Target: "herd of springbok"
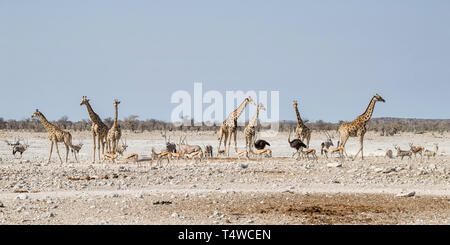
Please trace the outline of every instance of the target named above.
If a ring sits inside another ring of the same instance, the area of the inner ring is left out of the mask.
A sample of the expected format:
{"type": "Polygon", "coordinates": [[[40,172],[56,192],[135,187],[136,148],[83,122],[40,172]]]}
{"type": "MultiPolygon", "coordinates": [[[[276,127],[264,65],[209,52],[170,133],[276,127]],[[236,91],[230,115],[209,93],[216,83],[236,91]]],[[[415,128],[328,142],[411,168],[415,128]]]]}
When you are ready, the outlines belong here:
{"type": "MultiPolygon", "coordinates": [[[[272,157],[272,151],[269,147],[270,143],[262,139],[256,139],[256,127],[259,110],[266,110],[262,104],[256,105],[250,95],[224,120],[220,128],[218,141],[217,156],[229,157],[231,138],[234,134],[235,153],[238,158],[244,157],[248,159],[252,157],[272,157]],[[237,120],[248,104],[254,104],[257,108],[256,112],[244,130],[246,142],[245,150],[237,151],[237,120]],[[224,149],[220,149],[223,139],[224,149]]],[[[108,128],[94,111],[87,96],[83,96],[80,105],[85,105],[92,123],[91,130],[93,141],[93,164],[96,160],[96,151],[99,161],[109,160],[115,162],[119,157],[126,161],[131,160],[136,162],[140,159],[137,153],[124,154],[128,147],[127,143],[121,139],[122,133],[118,118],[118,107],[120,101],[114,100],[115,117],[112,127],[108,128]]],[[[351,122],[344,123],[338,128],[339,138],[336,147],[333,143],[334,136],[325,131],[326,140],[320,144],[320,153],[327,158],[337,154],[338,158],[343,159],[348,156],[345,150],[345,145],[349,137],[357,137],[360,142],[360,147],[353,160],[361,153],[361,158],[364,159],[363,152],[363,146],[364,136],[367,130],[366,124],[371,118],[376,102],[386,102],[381,96],[377,94],[371,100],[364,113],[351,122]]],[[[212,145],[201,146],[188,144],[185,137],[181,137],[178,143],[170,142],[165,131],[160,133],[165,140],[166,147],[158,153],[153,147],[151,151],[151,160],[159,163],[163,160],[168,160],[195,159],[212,158],[214,154],[212,145]]],[[[72,137],[70,132],[63,130],[46,119],[42,112],[37,109],[31,117],[38,117],[48,133],[48,138],[51,143],[49,161],[50,162],[54,145],[61,163],[62,159],[59,153],[58,143],[64,143],[66,150],[66,163],[68,160],[69,148],[78,162],[77,156],[83,147],[82,141],[76,145],[72,144],[72,137]]],[[[310,148],[311,130],[305,124],[301,118],[298,108],[298,101],[293,102],[297,118],[297,126],[295,130],[295,136],[291,141],[291,132],[289,132],[288,143],[295,151],[292,156],[297,155],[297,159],[302,159],[318,161],[316,149],[310,148]]],[[[394,145],[398,157],[402,159],[407,156],[411,160],[412,155],[430,158],[436,156],[439,148],[436,143],[433,150],[426,149],[422,146],[410,143],[410,150],[402,150],[398,145],[394,145]]],[[[16,139],[14,143],[4,140],[12,148],[13,156],[17,153],[23,154],[29,147],[28,142],[21,143],[16,139]]],[[[392,150],[388,150],[384,157],[394,158],[392,150]]]]}

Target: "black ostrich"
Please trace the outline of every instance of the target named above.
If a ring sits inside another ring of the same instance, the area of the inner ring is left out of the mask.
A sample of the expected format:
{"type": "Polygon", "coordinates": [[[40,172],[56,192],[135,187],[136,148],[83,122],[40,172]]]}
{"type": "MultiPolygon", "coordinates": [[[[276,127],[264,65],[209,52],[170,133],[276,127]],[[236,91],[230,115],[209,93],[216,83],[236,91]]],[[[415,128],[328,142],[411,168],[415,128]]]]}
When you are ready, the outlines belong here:
{"type": "Polygon", "coordinates": [[[292,156],[293,158],[295,154],[299,154],[299,150],[303,147],[304,148],[308,147],[299,139],[293,139],[291,142],[290,138],[291,132],[289,134],[288,142],[290,145],[290,147],[296,149],[296,151],[292,156]]]}
{"type": "Polygon", "coordinates": [[[255,141],[254,144],[254,145],[257,150],[261,150],[265,148],[266,144],[267,146],[271,146],[270,145],[267,141],[259,139],[260,140],[255,141]]]}

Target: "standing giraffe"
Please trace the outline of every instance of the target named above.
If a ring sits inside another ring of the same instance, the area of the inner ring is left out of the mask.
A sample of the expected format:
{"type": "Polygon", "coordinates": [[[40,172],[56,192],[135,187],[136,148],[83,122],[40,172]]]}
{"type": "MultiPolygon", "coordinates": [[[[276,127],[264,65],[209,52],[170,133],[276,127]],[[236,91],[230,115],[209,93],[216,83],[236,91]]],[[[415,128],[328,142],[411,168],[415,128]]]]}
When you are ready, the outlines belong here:
{"type": "MultiPolygon", "coordinates": [[[[66,131],[61,130],[59,127],[49,122],[41,112],[37,109],[36,110],[32,115],[32,118],[37,117],[39,117],[42,124],[48,133],[48,137],[51,142],[50,154],[48,162],[50,164],[53,147],[53,145],[55,145],[58,156],[60,160],[61,164],[63,163],[59,152],[58,146],[58,142],[62,142],[65,144],[66,150],[66,163],[68,162],[69,148],[69,147],[73,149],[74,147],[72,144],[72,137],[70,133],[66,131]]],[[[76,155],[75,154],[75,158],[78,163],[78,161],[76,155]]]]}
{"type": "Polygon", "coordinates": [[[236,138],[237,134],[237,120],[249,102],[250,104],[256,105],[252,98],[250,96],[244,99],[244,100],[239,107],[229,114],[228,116],[223,122],[220,128],[219,135],[219,143],[218,152],[220,152],[220,148],[222,141],[223,138],[224,140],[224,147],[226,152],[227,147],[226,145],[228,140],[228,147],[227,156],[229,156],[230,147],[232,134],[234,134],[235,150],[236,153],[237,151],[237,142],[236,138]]]}
{"type": "Polygon", "coordinates": [[[349,137],[359,137],[360,145],[359,150],[353,159],[354,161],[361,151],[361,156],[363,160],[363,144],[364,136],[366,132],[366,126],[367,122],[371,119],[375,105],[376,101],[386,102],[380,95],[376,94],[371,100],[369,104],[364,113],[351,122],[346,123],[342,124],[339,128],[340,140],[341,144],[338,146],[343,148],[346,156],[345,148],[344,148],[347,141],[349,137]]]}
{"type": "Polygon", "coordinates": [[[116,150],[118,146],[121,135],[122,135],[120,126],[117,121],[118,121],[118,104],[120,104],[120,101],[116,100],[114,100],[113,105],[114,103],[115,111],[115,116],[114,121],[112,126],[109,130],[107,134],[107,146],[109,149],[110,153],[116,153],[116,150]]]}
{"type": "Polygon", "coordinates": [[[104,150],[106,138],[108,133],[108,129],[106,125],[104,124],[100,118],[93,110],[86,96],[83,96],[81,101],[80,106],[85,105],[88,111],[90,118],[92,122],[91,130],[93,137],[93,161],[91,162],[95,163],[95,157],[96,139],[97,137],[98,147],[98,155],[99,161],[101,161],[100,146],[102,147],[102,154],[104,154],[104,150]]]}
{"type": "Polygon", "coordinates": [[[293,101],[293,106],[294,106],[297,118],[297,125],[295,133],[296,133],[296,137],[301,140],[301,141],[306,143],[307,147],[308,149],[311,137],[311,129],[310,129],[304,124],[302,119],[301,118],[298,108],[298,103],[297,101],[293,101]]]}
{"type": "Polygon", "coordinates": [[[256,122],[258,118],[259,112],[261,110],[266,110],[263,104],[261,103],[259,104],[258,104],[255,115],[252,118],[247,125],[244,130],[244,134],[246,139],[246,149],[248,153],[253,153],[253,145],[255,138],[256,133],[255,126],[256,122]]]}

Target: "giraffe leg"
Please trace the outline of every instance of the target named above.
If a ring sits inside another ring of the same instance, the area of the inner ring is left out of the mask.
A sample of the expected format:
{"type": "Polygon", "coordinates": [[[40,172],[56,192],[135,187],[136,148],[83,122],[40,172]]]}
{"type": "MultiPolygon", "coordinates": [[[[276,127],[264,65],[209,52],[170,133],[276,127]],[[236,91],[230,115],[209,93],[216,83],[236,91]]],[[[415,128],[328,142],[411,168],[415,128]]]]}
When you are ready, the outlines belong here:
{"type": "Polygon", "coordinates": [[[231,142],[231,137],[233,133],[233,131],[232,131],[228,133],[228,137],[227,142],[228,140],[227,144],[228,142],[228,148],[224,150],[227,150],[227,155],[229,158],[229,154],[231,142]]]}
{"type": "Polygon", "coordinates": [[[52,141],[51,140],[51,144],[49,158],[48,163],[52,162],[51,161],[51,158],[53,147],[54,142],[52,141]]]}
{"type": "Polygon", "coordinates": [[[67,143],[65,143],[66,151],[66,163],[68,163],[69,149],[69,147],[67,143]]]}
{"type": "Polygon", "coordinates": [[[55,142],[55,146],[58,156],[62,165],[63,162],[62,159],[60,155],[58,146],[58,142],[55,142]]]}
{"type": "Polygon", "coordinates": [[[349,137],[349,135],[347,134],[345,134],[341,136],[341,140],[340,145],[339,147],[343,147],[343,154],[346,156],[344,157],[348,157],[348,156],[345,149],[345,145],[349,137]]]}
{"type": "Polygon", "coordinates": [[[363,159],[363,143],[364,135],[360,135],[359,139],[360,143],[360,147],[359,150],[353,159],[354,160],[356,159],[359,153],[361,153],[362,161],[363,159]]]}
{"type": "Polygon", "coordinates": [[[96,137],[94,133],[93,138],[93,158],[92,163],[95,163],[95,159],[97,158],[95,158],[96,144],[96,137]]]}
{"type": "Polygon", "coordinates": [[[237,129],[234,133],[234,137],[235,149],[235,153],[237,153],[237,129]]]}
{"type": "Polygon", "coordinates": [[[220,128],[219,137],[219,142],[218,151],[219,153],[220,149],[224,133],[222,127],[220,128]]]}

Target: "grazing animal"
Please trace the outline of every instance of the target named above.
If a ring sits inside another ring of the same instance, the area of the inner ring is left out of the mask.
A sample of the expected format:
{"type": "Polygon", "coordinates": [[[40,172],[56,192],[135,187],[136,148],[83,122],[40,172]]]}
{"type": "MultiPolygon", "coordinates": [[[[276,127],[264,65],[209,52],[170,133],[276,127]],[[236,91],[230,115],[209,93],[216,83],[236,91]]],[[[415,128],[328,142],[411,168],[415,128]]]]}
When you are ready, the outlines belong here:
{"type": "Polygon", "coordinates": [[[98,144],[98,152],[97,150],[99,162],[100,160],[100,146],[102,149],[102,154],[104,153],[105,143],[106,145],[106,140],[108,132],[108,128],[102,121],[99,116],[95,113],[90,104],[89,101],[86,96],[83,96],[80,105],[81,106],[85,104],[90,118],[92,122],[91,130],[93,138],[93,158],[92,162],[95,163],[96,141],[98,144]]]}
{"type": "Polygon", "coordinates": [[[130,153],[132,154],[129,154],[123,158],[127,160],[132,159],[136,162],[137,162],[139,157],[138,154],[134,153],[130,153]]]}
{"type": "Polygon", "coordinates": [[[434,151],[429,150],[425,150],[424,154],[427,158],[428,160],[431,157],[435,157],[437,155],[438,149],[439,149],[438,144],[434,144],[434,151]]]}
{"type": "Polygon", "coordinates": [[[390,150],[387,150],[385,154],[385,159],[387,156],[390,160],[391,159],[393,158],[393,154],[392,150],[388,149],[390,150]]]}
{"type": "Polygon", "coordinates": [[[118,149],[119,141],[120,139],[122,134],[120,126],[118,123],[118,106],[121,102],[117,100],[114,100],[113,105],[114,103],[115,111],[115,116],[114,121],[112,127],[108,130],[107,137],[107,149],[108,147],[110,153],[116,153],[117,147],[118,149]]]}
{"type": "Polygon", "coordinates": [[[314,160],[318,161],[318,158],[316,154],[316,150],[314,149],[308,149],[310,148],[303,150],[302,147],[300,152],[304,155],[305,158],[310,159],[310,156],[312,156],[312,160],[314,160]]]}
{"type": "Polygon", "coordinates": [[[376,94],[377,95],[373,96],[369,104],[366,109],[366,111],[351,122],[346,123],[342,124],[339,128],[340,140],[341,144],[339,146],[344,147],[344,154],[347,156],[345,149],[345,145],[349,137],[359,137],[360,147],[358,151],[353,160],[355,160],[357,156],[361,153],[361,157],[363,160],[363,146],[364,136],[367,130],[366,126],[367,122],[371,119],[374,109],[376,102],[380,101],[384,103],[385,101],[380,95],[376,94]]]}
{"type": "Polygon", "coordinates": [[[253,153],[253,147],[252,143],[254,143],[254,141],[256,133],[256,125],[260,109],[261,110],[266,110],[263,104],[261,103],[257,106],[255,115],[253,116],[246,127],[245,126],[244,133],[246,141],[246,150],[251,153],[253,153]]]}
{"type": "Polygon", "coordinates": [[[117,146],[116,152],[120,154],[122,157],[123,155],[123,154],[126,150],[128,146],[125,139],[125,141],[123,141],[121,139],[121,145],[117,146]]]}
{"type": "Polygon", "coordinates": [[[218,150],[217,158],[218,157],[221,155],[225,156],[225,150],[218,150]]]}
{"type": "Polygon", "coordinates": [[[213,147],[211,145],[207,145],[203,148],[205,148],[205,158],[212,158],[213,156],[213,147]]]}
{"type": "Polygon", "coordinates": [[[237,152],[237,155],[238,159],[239,159],[244,156],[248,159],[249,159],[249,155],[247,150],[244,150],[237,152]]]}
{"type": "MultiPolygon", "coordinates": [[[[37,109],[36,110],[32,115],[32,118],[39,117],[42,124],[48,133],[48,138],[51,142],[50,152],[48,162],[49,164],[51,161],[51,157],[54,144],[61,163],[62,165],[62,160],[60,155],[59,153],[58,144],[59,142],[63,142],[66,148],[66,163],[68,162],[69,150],[69,148],[73,148],[72,141],[72,136],[68,131],[64,131],[62,130],[57,126],[49,122],[41,112],[37,109]]],[[[75,158],[77,162],[79,162],[78,161],[75,154],[75,158]]]]}
{"type": "Polygon", "coordinates": [[[264,149],[261,149],[254,152],[254,154],[260,156],[261,159],[262,155],[265,155],[267,157],[272,157],[272,150],[268,148],[264,149]]]}
{"type": "Polygon", "coordinates": [[[74,156],[79,154],[79,152],[81,149],[83,145],[83,143],[78,143],[80,144],[74,145],[73,146],[71,149],[71,151],[74,155],[74,156]]]}
{"type": "MultiPolygon", "coordinates": [[[[321,155],[325,154],[324,153],[324,149],[328,149],[332,146],[334,146],[334,144],[333,144],[331,136],[325,131],[326,137],[327,135],[327,140],[321,143],[321,155]]],[[[339,143],[338,144],[339,146],[339,143]]]]}
{"type": "Polygon", "coordinates": [[[198,145],[188,145],[185,140],[186,138],[185,136],[183,140],[180,139],[180,144],[179,142],[178,147],[176,152],[182,153],[184,154],[188,154],[199,151],[202,151],[201,147],[198,145]]]}
{"type": "Polygon", "coordinates": [[[177,151],[177,147],[175,143],[170,142],[170,135],[168,141],[167,139],[167,132],[162,133],[162,130],[161,133],[162,137],[164,137],[166,145],[166,151],[173,153],[176,153],[177,151]]]}
{"type": "Polygon", "coordinates": [[[203,152],[200,148],[200,150],[186,154],[186,157],[192,159],[197,158],[201,159],[199,160],[201,161],[203,157],[203,152]]]}
{"type": "Polygon", "coordinates": [[[259,139],[260,140],[255,141],[254,145],[257,150],[261,150],[265,148],[266,144],[267,146],[271,146],[270,145],[267,141],[259,139]]]}
{"type": "Polygon", "coordinates": [[[241,115],[248,103],[255,105],[255,103],[251,97],[250,96],[246,98],[245,98],[239,107],[229,114],[228,116],[223,122],[220,128],[219,135],[219,142],[218,151],[220,151],[222,140],[224,140],[224,147],[226,152],[228,157],[229,155],[231,140],[232,135],[234,135],[235,151],[237,154],[237,121],[240,115],[241,115]],[[227,141],[228,143],[228,149],[227,146],[227,141]]]}
{"type": "Polygon", "coordinates": [[[411,159],[412,153],[411,151],[407,151],[401,150],[399,146],[395,146],[395,148],[397,151],[397,157],[401,157],[401,159],[402,161],[404,157],[406,156],[410,157],[408,158],[411,159]]]}
{"type": "Polygon", "coordinates": [[[22,154],[28,149],[29,145],[27,144],[21,144],[23,145],[14,146],[13,149],[13,155],[15,156],[16,153],[19,152],[21,157],[22,157],[22,154]]]}
{"type": "Polygon", "coordinates": [[[296,149],[296,152],[291,156],[294,157],[295,155],[296,154],[300,154],[299,150],[302,148],[306,148],[307,146],[299,139],[293,139],[291,142],[290,138],[291,132],[289,134],[288,141],[289,145],[290,143],[290,147],[296,149]]]}
{"type": "Polygon", "coordinates": [[[293,101],[293,105],[296,113],[297,119],[297,126],[295,132],[296,133],[296,137],[302,141],[302,142],[306,142],[307,148],[309,148],[309,145],[311,137],[311,129],[308,128],[304,123],[300,116],[300,114],[298,108],[298,103],[297,101],[293,101]]]}
{"type": "Polygon", "coordinates": [[[170,163],[170,158],[172,158],[172,153],[167,151],[162,152],[160,153],[156,153],[153,147],[152,150],[152,163],[155,160],[157,160],[157,163],[161,162],[162,159],[167,159],[167,162],[170,163]]]}
{"type": "Polygon", "coordinates": [[[410,146],[410,150],[414,155],[414,157],[418,157],[415,155],[418,154],[422,157],[424,156],[422,155],[424,150],[424,147],[422,146],[414,146],[413,143],[410,143],[409,146],[410,146]]]}
{"type": "Polygon", "coordinates": [[[102,156],[102,160],[106,160],[108,159],[112,161],[114,163],[118,156],[118,154],[117,153],[111,154],[113,153],[104,153],[102,156]]]}
{"type": "Polygon", "coordinates": [[[178,160],[184,158],[184,153],[180,152],[181,153],[171,152],[172,159],[176,159],[178,160]]]}
{"type": "MultiPolygon", "coordinates": [[[[344,148],[342,147],[335,147],[333,148],[328,148],[330,149],[325,148],[324,151],[326,157],[328,158],[328,153],[330,153],[331,158],[333,154],[334,153],[339,153],[339,157],[342,158],[343,156],[343,152],[344,148]]],[[[337,145],[339,145],[339,140],[338,143],[337,145]]]]}

